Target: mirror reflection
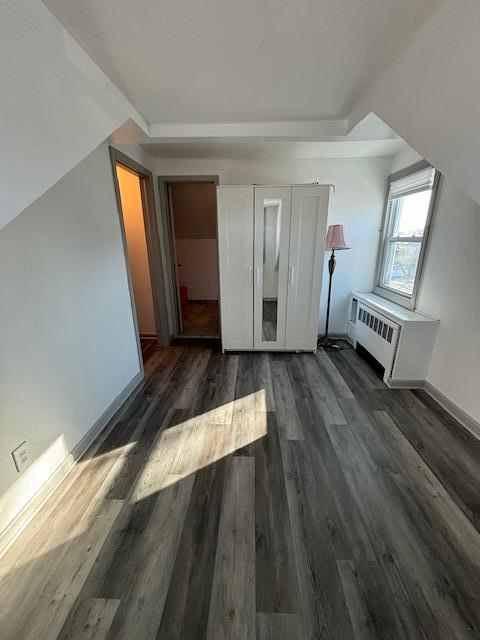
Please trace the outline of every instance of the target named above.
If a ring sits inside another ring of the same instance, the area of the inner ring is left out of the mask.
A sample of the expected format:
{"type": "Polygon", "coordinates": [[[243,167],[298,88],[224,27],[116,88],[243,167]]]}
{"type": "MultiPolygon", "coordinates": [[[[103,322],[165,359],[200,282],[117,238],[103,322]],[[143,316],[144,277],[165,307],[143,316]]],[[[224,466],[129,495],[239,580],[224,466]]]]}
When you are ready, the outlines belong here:
{"type": "Polygon", "coordinates": [[[263,285],[262,296],[263,300],[262,331],[264,341],[276,341],[277,337],[278,293],[278,284],[281,237],[281,199],[264,199],[263,205],[264,215],[263,246],[263,285]]]}

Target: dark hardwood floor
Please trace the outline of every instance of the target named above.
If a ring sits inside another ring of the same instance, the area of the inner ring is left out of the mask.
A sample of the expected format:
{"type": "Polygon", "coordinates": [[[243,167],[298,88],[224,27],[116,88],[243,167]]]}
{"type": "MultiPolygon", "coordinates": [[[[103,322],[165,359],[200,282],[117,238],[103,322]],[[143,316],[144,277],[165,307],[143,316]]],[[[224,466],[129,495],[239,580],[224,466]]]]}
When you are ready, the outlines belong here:
{"type": "Polygon", "coordinates": [[[157,348],[158,342],[156,337],[145,336],[141,336],[140,340],[141,346],[142,356],[144,364],[145,364],[157,348]]]}
{"type": "Polygon", "coordinates": [[[137,394],[0,561],[0,636],[2,640],[107,639],[236,639],[447,640],[480,638],[480,445],[423,392],[389,391],[353,350],[313,354],[223,354],[206,343],[155,350],[146,363],[147,378],[137,394]]]}

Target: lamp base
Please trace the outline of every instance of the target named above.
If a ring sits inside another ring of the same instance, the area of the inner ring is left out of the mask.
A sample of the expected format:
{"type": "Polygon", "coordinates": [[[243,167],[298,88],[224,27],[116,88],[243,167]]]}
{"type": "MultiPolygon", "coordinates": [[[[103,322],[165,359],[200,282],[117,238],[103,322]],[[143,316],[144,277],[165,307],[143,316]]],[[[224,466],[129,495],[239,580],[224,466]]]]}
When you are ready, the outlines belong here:
{"type": "Polygon", "coordinates": [[[331,339],[324,336],[324,337],[319,338],[318,342],[317,343],[317,347],[322,348],[328,350],[343,350],[343,347],[338,344],[337,344],[336,340],[331,339]]]}

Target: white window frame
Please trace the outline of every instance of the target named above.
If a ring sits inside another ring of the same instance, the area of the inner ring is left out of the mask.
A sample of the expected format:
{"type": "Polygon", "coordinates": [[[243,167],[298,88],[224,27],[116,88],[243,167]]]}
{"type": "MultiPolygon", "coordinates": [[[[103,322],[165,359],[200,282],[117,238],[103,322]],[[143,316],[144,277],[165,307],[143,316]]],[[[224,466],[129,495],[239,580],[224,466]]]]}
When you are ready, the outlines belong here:
{"type": "Polygon", "coordinates": [[[392,241],[390,233],[394,218],[396,204],[393,200],[390,207],[390,185],[394,182],[413,174],[432,167],[427,161],[423,160],[403,170],[389,176],[386,195],[378,250],[374,292],[378,295],[409,309],[415,309],[416,301],[421,280],[427,248],[433,220],[441,175],[436,169],[432,190],[431,198],[424,230],[423,237],[406,238],[402,237],[401,240],[407,242],[421,242],[420,252],[413,290],[411,294],[389,287],[383,283],[384,262],[388,243],[392,241]]]}

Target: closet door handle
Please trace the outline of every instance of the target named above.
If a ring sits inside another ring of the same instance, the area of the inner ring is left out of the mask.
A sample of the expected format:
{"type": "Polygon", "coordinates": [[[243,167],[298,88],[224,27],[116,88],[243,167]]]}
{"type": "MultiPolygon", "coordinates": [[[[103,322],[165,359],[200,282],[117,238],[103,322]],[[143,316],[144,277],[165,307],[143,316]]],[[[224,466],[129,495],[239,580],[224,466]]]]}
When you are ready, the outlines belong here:
{"type": "Polygon", "coordinates": [[[252,286],[252,288],[254,283],[253,272],[253,266],[250,265],[248,269],[249,269],[249,286],[252,286]]]}
{"type": "Polygon", "coordinates": [[[294,284],[294,269],[293,265],[289,265],[289,282],[290,286],[293,286],[294,284]]]}

